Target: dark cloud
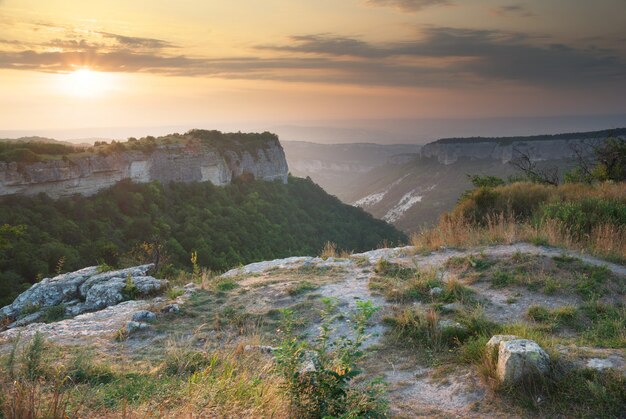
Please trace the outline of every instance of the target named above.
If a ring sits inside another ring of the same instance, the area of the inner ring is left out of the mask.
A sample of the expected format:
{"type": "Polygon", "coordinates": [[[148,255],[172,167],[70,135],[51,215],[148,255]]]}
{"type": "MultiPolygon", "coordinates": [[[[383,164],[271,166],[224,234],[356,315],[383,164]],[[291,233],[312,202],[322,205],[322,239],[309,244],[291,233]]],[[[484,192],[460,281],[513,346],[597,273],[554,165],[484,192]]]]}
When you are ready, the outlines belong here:
{"type": "Polygon", "coordinates": [[[362,60],[394,60],[394,58],[412,58],[418,63],[425,58],[438,58],[452,62],[437,70],[452,77],[462,74],[472,78],[487,79],[514,80],[537,84],[589,83],[595,84],[604,80],[622,79],[626,78],[626,68],[623,61],[606,50],[583,50],[560,44],[538,44],[536,40],[526,35],[496,31],[446,28],[430,28],[424,32],[422,38],[412,41],[375,45],[352,38],[323,35],[311,35],[292,37],[292,44],[271,47],[266,45],[259,48],[340,58],[347,57],[362,60]]]}
{"type": "Polygon", "coordinates": [[[152,38],[134,37],[105,32],[96,32],[106,38],[110,38],[114,40],[122,46],[126,47],[135,48],[157,49],[170,48],[175,46],[167,41],[152,38]]]}
{"type": "Polygon", "coordinates": [[[433,6],[439,6],[452,4],[450,0],[367,0],[367,4],[375,6],[393,7],[406,12],[415,12],[428,7],[433,6]]]}
{"type": "Polygon", "coordinates": [[[293,36],[285,45],[266,45],[255,47],[253,56],[218,58],[190,57],[176,53],[169,42],[147,38],[133,38],[110,34],[96,39],[56,39],[38,48],[32,47],[22,51],[0,50],[0,68],[23,69],[53,72],[68,72],[79,66],[87,66],[96,70],[115,72],[145,72],[181,76],[197,76],[259,80],[273,80],[346,84],[414,87],[427,86],[457,86],[495,81],[513,81],[528,85],[555,86],[590,86],[608,82],[626,85],[626,68],[623,59],[606,49],[583,49],[561,44],[546,43],[544,39],[521,34],[496,31],[446,28],[425,29],[420,37],[410,41],[375,44],[355,38],[325,34],[293,36]]]}
{"type": "Polygon", "coordinates": [[[494,14],[500,16],[511,16],[511,15],[523,17],[532,17],[536,16],[536,14],[527,9],[524,5],[520,4],[512,4],[498,7],[492,10],[494,14]]]}

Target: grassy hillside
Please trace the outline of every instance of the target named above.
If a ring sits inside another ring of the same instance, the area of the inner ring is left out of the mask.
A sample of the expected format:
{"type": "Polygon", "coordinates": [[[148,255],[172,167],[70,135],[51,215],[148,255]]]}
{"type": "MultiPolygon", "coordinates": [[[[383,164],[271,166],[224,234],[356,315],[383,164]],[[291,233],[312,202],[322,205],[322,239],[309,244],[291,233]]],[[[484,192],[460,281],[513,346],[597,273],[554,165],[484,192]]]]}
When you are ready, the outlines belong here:
{"type": "Polygon", "coordinates": [[[335,242],[341,250],[369,250],[386,241],[396,244],[407,239],[403,234],[359,209],[343,204],[309,180],[291,178],[288,184],[240,181],[225,187],[216,187],[209,183],[161,185],[157,183],[137,185],[125,181],[92,197],[77,196],[55,201],[45,196],[29,197],[17,196],[4,198],[0,203],[0,219],[8,226],[23,226],[16,230],[7,228],[0,235],[4,244],[0,257],[0,306],[7,304],[21,291],[39,278],[101,263],[114,266],[151,262],[158,258],[163,272],[172,274],[178,269],[191,268],[190,254],[197,251],[197,264],[219,271],[244,263],[289,256],[318,254],[326,241],[335,242]]]}
{"type": "Polygon", "coordinates": [[[467,194],[452,211],[443,215],[436,227],[414,235],[413,241],[418,247],[434,248],[442,246],[464,247],[484,244],[528,241],[538,244],[549,244],[579,250],[622,263],[626,262],[626,183],[564,184],[557,187],[524,182],[519,182],[508,185],[477,188],[467,194]]]}

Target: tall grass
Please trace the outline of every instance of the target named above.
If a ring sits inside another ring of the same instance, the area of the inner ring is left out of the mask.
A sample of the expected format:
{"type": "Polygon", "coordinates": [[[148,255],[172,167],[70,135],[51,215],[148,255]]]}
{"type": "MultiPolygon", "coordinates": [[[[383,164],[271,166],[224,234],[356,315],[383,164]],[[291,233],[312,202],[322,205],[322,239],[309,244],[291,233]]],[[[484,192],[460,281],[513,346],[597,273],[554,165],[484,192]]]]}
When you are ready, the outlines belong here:
{"type": "Polygon", "coordinates": [[[422,250],[430,250],[445,247],[468,247],[493,244],[509,244],[521,241],[558,246],[586,252],[601,257],[622,262],[626,260],[626,183],[593,185],[568,184],[557,187],[524,183],[517,183],[497,188],[477,190],[470,194],[451,212],[442,216],[436,227],[412,234],[411,244],[422,250]]]}

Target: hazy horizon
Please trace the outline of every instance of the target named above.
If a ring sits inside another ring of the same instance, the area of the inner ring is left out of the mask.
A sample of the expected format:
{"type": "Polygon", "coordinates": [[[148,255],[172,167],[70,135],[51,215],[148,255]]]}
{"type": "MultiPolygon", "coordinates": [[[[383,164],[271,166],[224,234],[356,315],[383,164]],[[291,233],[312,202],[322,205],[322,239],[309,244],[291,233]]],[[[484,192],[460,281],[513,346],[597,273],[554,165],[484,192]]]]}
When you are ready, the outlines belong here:
{"type": "Polygon", "coordinates": [[[176,132],[182,133],[194,128],[207,129],[215,129],[231,132],[271,131],[279,135],[280,141],[305,141],[324,144],[355,143],[400,144],[424,144],[441,138],[482,136],[487,137],[512,136],[521,136],[591,131],[626,127],[626,114],[612,115],[563,116],[557,117],[481,118],[455,119],[442,118],[436,119],[343,120],[339,121],[295,121],[277,122],[268,124],[249,122],[222,124],[215,122],[205,123],[201,122],[175,126],[129,127],[94,127],[78,129],[0,130],[0,138],[16,138],[36,136],[71,142],[92,142],[98,140],[124,140],[129,137],[158,136],[176,132]]]}

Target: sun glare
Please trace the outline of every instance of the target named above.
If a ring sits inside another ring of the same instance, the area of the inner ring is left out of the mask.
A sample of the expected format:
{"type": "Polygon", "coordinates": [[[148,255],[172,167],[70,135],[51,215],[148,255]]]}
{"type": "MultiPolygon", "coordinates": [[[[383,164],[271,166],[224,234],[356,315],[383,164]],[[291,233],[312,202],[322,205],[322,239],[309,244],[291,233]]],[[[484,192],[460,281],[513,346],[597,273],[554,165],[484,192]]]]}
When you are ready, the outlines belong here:
{"type": "Polygon", "coordinates": [[[70,95],[82,97],[93,97],[102,95],[112,88],[113,81],[111,75],[107,73],[97,72],[86,68],[82,68],[63,76],[63,89],[70,95]]]}

